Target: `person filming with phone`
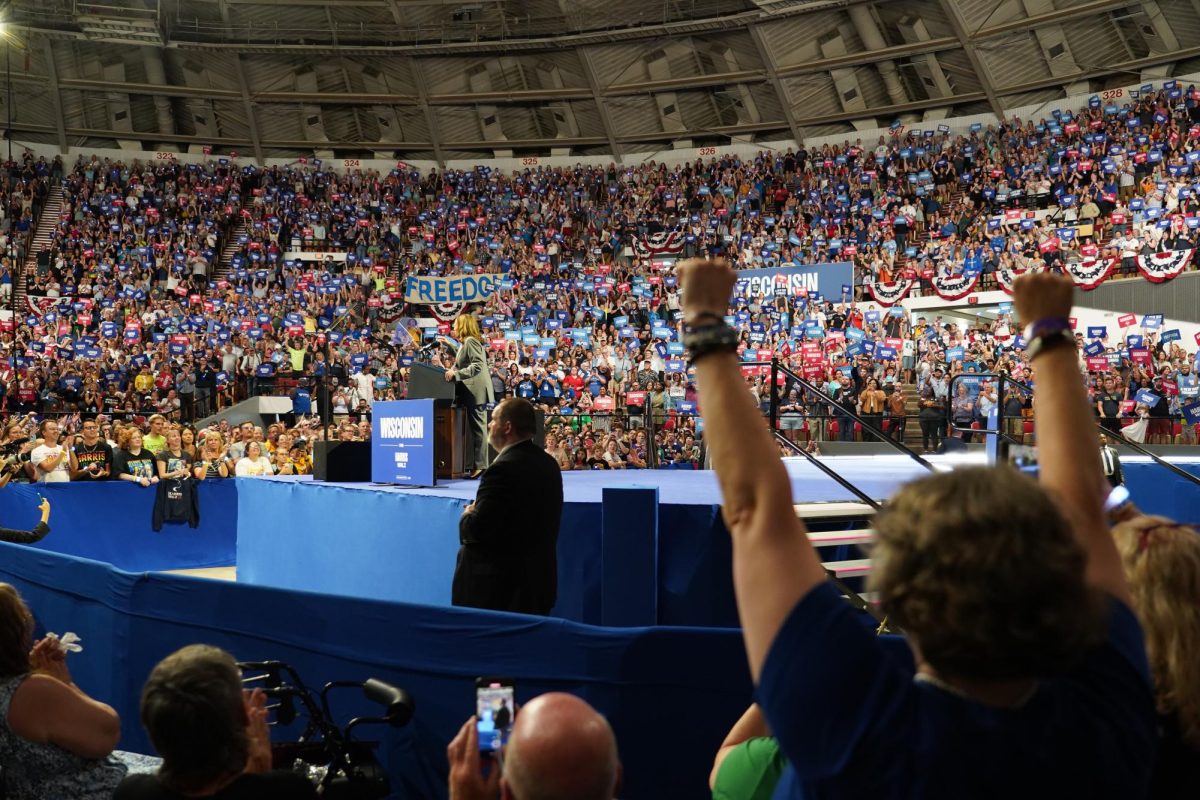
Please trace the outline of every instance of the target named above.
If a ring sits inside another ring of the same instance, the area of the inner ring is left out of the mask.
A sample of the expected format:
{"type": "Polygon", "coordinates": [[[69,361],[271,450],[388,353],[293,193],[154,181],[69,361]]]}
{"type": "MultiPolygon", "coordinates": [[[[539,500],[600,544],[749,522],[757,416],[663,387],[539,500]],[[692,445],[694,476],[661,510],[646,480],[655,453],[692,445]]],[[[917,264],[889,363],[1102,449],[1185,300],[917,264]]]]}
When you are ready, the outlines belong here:
{"type": "Polygon", "coordinates": [[[448,747],[450,800],[527,800],[614,800],[621,790],[622,772],[615,736],[607,720],[582,699],[563,693],[547,693],[536,698],[519,709],[506,747],[495,753],[481,749],[476,716],[468,719],[448,747]]]}

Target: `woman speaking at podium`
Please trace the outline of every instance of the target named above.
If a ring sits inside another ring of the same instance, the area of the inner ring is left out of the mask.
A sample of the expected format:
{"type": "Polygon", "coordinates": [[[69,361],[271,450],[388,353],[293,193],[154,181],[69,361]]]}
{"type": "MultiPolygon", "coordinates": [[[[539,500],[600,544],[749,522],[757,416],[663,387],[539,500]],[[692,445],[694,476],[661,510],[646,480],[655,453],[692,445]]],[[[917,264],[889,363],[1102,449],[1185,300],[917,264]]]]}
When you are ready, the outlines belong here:
{"type": "Polygon", "coordinates": [[[467,409],[466,445],[463,470],[472,478],[478,477],[486,465],[487,432],[486,427],[486,405],[493,401],[493,389],[479,324],[473,315],[464,313],[457,316],[453,324],[453,332],[458,342],[454,366],[445,373],[445,381],[456,381],[457,402],[467,409]]]}

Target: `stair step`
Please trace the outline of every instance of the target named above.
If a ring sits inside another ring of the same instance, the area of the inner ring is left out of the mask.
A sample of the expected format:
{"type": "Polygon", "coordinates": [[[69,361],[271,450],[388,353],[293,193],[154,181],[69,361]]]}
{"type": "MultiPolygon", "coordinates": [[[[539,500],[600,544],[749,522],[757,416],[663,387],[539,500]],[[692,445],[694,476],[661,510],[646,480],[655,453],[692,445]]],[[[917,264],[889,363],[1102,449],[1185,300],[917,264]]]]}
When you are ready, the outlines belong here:
{"type": "Polygon", "coordinates": [[[837,578],[858,577],[865,575],[870,572],[871,566],[871,559],[855,559],[850,560],[827,562],[822,562],[822,566],[834,574],[837,578]]]}
{"type": "Polygon", "coordinates": [[[852,545],[867,544],[874,540],[874,531],[870,529],[856,530],[814,531],[808,531],[808,538],[814,546],[852,545]]]}
{"type": "Polygon", "coordinates": [[[804,503],[794,504],[794,509],[797,516],[805,520],[845,518],[862,518],[874,515],[875,509],[865,503],[857,502],[820,502],[816,503],[804,503]]]}

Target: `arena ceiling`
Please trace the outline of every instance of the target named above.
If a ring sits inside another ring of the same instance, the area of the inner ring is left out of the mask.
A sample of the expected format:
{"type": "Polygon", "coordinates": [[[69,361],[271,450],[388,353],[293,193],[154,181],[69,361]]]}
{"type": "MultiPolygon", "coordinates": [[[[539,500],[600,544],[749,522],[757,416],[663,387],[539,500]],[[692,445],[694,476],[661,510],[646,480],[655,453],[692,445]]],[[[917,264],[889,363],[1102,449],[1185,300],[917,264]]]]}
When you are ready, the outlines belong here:
{"type": "Polygon", "coordinates": [[[988,113],[1200,70],[1200,0],[451,0],[12,0],[1,4],[14,140],[70,147],[235,151],[258,158],[309,155],[427,159],[610,153],[638,161],[666,148],[808,137],[971,114],[988,113]]]}

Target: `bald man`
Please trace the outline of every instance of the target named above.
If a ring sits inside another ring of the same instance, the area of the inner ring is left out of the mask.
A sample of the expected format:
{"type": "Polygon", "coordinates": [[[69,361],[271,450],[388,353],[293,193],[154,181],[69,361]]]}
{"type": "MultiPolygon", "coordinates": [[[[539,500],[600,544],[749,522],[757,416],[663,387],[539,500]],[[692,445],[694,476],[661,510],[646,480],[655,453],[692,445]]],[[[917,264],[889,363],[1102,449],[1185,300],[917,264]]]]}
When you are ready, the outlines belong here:
{"type": "Polygon", "coordinates": [[[519,710],[509,742],[503,754],[503,772],[494,769],[485,777],[482,771],[475,717],[468,719],[448,748],[450,800],[508,800],[535,798],[539,800],[613,800],[620,789],[622,771],[614,735],[607,721],[586,702],[569,694],[549,693],[538,697],[519,710]]]}

